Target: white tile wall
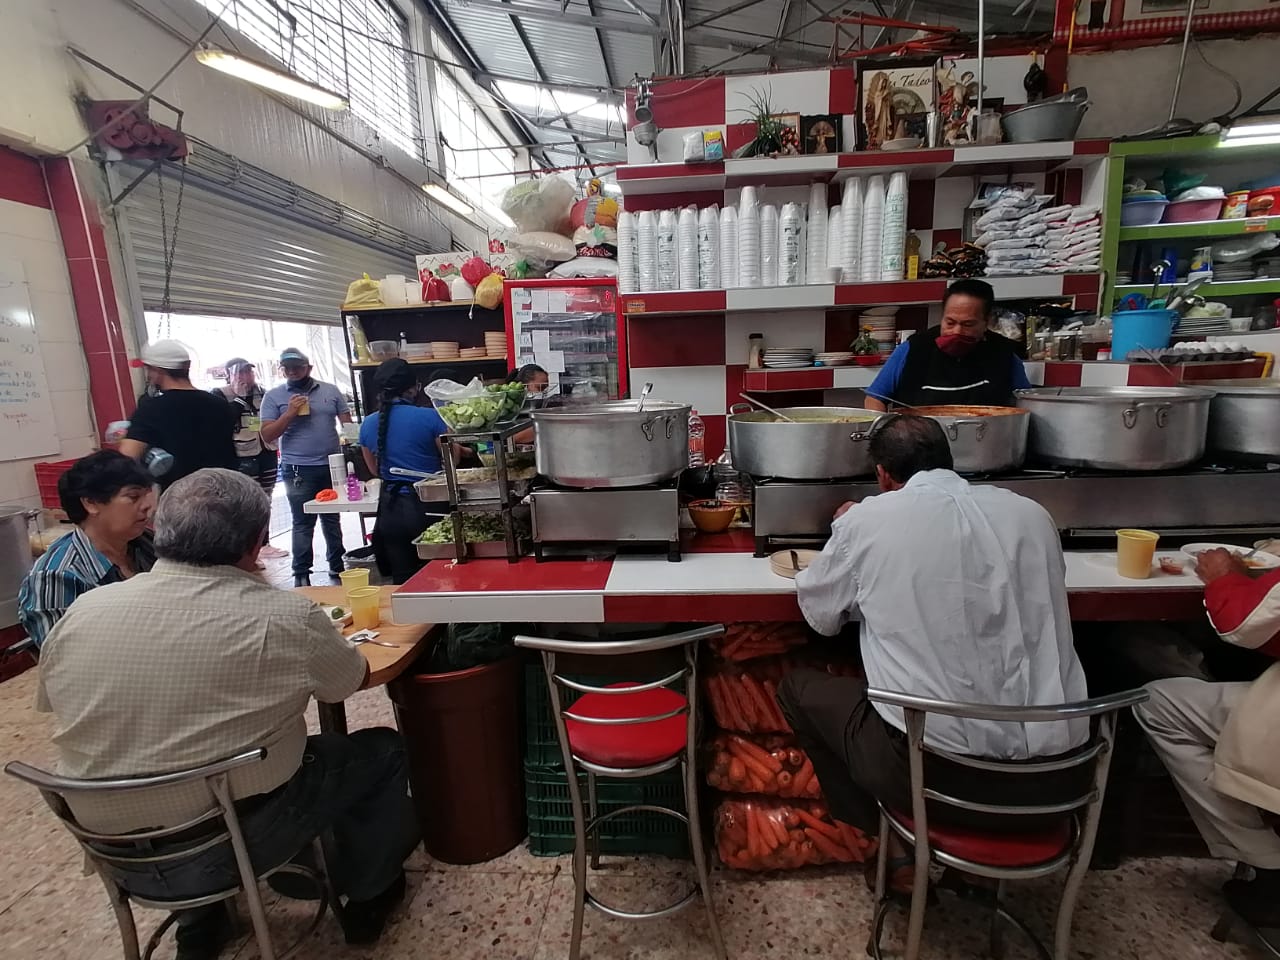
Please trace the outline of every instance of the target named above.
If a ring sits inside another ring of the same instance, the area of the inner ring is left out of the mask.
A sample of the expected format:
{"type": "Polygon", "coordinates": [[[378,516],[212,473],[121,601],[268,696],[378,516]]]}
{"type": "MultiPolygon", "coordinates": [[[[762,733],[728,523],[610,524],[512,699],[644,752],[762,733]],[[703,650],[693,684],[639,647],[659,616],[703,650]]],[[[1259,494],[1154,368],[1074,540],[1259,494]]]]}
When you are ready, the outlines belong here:
{"type": "MultiPolygon", "coordinates": [[[[29,295],[49,384],[60,448],[59,455],[39,459],[71,459],[90,453],[97,445],[90,408],[86,362],[79,338],[65,257],[52,211],[0,199],[0,257],[22,261],[27,278],[29,295]]],[[[40,505],[32,460],[0,460],[0,504],[40,505]]]]}
{"type": "Polygon", "coordinates": [[[660,399],[677,400],[689,403],[701,414],[722,415],[726,413],[726,370],[722,365],[704,366],[631,368],[630,379],[633,384],[654,383],[652,397],[660,399]]]}

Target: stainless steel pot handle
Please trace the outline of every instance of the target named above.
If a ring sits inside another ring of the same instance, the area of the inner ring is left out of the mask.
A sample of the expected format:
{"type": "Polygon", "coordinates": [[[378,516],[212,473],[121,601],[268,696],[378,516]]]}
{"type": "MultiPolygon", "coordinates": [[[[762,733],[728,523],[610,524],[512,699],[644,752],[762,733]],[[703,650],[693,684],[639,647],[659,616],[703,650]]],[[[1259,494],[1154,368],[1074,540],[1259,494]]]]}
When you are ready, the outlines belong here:
{"type": "Polygon", "coordinates": [[[849,439],[854,442],[861,442],[869,440],[873,435],[873,431],[868,430],[866,431],[855,431],[849,435],[849,439]]]}
{"type": "Polygon", "coordinates": [[[655,424],[662,420],[662,416],[658,415],[641,422],[640,427],[644,436],[647,441],[652,442],[655,436],[655,424]]]}
{"type": "Polygon", "coordinates": [[[1165,428],[1168,423],[1169,411],[1173,408],[1171,403],[1160,401],[1149,401],[1137,403],[1123,411],[1123,421],[1126,429],[1132,429],[1136,424],[1139,411],[1145,408],[1155,408],[1155,419],[1157,428],[1165,428]]]}
{"type": "Polygon", "coordinates": [[[666,439],[671,440],[674,436],[674,429],[676,421],[675,414],[666,416],[665,421],[665,433],[666,439]]]}
{"type": "Polygon", "coordinates": [[[729,415],[738,415],[753,412],[754,408],[749,404],[742,402],[738,402],[731,405],[729,409],[729,415]]]}
{"type": "Polygon", "coordinates": [[[978,419],[965,419],[953,421],[947,425],[947,433],[950,440],[954,441],[958,440],[959,432],[959,427],[967,425],[973,425],[976,427],[975,436],[976,441],[981,441],[985,435],[987,424],[985,421],[978,419]]]}

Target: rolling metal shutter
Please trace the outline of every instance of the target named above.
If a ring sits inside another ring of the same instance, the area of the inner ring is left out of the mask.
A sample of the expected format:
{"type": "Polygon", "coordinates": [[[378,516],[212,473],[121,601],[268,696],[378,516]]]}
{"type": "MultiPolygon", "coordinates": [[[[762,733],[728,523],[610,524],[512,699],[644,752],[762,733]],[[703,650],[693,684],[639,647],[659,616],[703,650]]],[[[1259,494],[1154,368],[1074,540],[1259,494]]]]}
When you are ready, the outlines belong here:
{"type": "MultiPolygon", "coordinates": [[[[337,324],[348,284],[365,272],[376,279],[388,274],[416,275],[414,254],[447,249],[450,244],[417,239],[277,178],[272,179],[293,189],[278,189],[277,210],[261,190],[263,170],[255,182],[228,185],[215,182],[192,165],[185,182],[170,287],[171,312],[337,324]]],[[[163,304],[165,251],[163,220],[171,238],[179,184],[172,165],[168,165],[162,182],[154,171],[121,201],[135,272],[146,311],[159,311],[163,304]]],[[[143,168],[130,164],[119,164],[122,183],[131,180],[143,168]]]]}

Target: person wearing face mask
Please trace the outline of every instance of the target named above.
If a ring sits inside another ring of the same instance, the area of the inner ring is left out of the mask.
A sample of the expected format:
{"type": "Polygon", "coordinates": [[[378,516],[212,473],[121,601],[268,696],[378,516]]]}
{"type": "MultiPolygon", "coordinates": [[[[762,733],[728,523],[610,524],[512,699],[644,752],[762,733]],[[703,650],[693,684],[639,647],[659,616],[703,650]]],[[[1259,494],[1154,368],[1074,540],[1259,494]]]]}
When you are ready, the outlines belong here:
{"type": "MultiPolygon", "coordinates": [[[[239,471],[257,481],[270,499],[278,479],[278,443],[266,441],[261,436],[262,421],[261,408],[265,390],[256,381],[256,366],[244,358],[236,357],[227,361],[224,367],[228,384],[212,391],[228,401],[237,419],[237,430],[234,438],[239,471]]],[[[259,555],[265,558],[279,558],[289,555],[265,541],[259,555]]]]}
{"type": "Polygon", "coordinates": [[[427,504],[419,500],[413,486],[416,478],[390,473],[392,467],[424,474],[437,472],[442,468],[438,440],[449,429],[434,408],[415,405],[420,388],[412,367],[403,359],[395,358],[383,362],[374,373],[373,386],[380,403],[380,408],[362,421],[359,439],[367,467],[382,483],[372,540],[379,571],[397,584],[403,583],[423,566],[424,562],[417,555],[414,541],[430,523],[439,518],[426,511],[442,514],[449,509],[447,503],[427,504]]]}
{"type": "MultiPolygon", "coordinates": [[[[321,491],[331,486],[327,457],[342,451],[336,423],[350,423],[352,419],[346,398],[336,386],[313,379],[310,361],[299,349],[290,347],[281,352],[280,367],[287,382],[266,392],[261,407],[263,441],[280,443],[280,472],[292,513],[292,565],[295,586],[309,586],[313,559],[313,542],[317,515],[304,512],[304,505],[321,491]]],[[[339,515],[326,514],[320,517],[330,578],[335,580],[344,568],[343,557],[345,553],[339,515]]]]}
{"type": "Polygon", "coordinates": [[[138,461],[114,450],[101,450],[79,460],[57,480],[60,505],[76,529],[54,541],[35,563],[22,584],[18,597],[19,620],[38,649],[75,599],[100,585],[118,582],[150,570],[157,559],[148,527],[156,505],[154,479],[138,461]]]}
{"type": "Polygon", "coordinates": [[[963,279],[952,283],[943,298],[941,325],[916,333],[895,349],[867,391],[866,408],[884,412],[891,403],[914,407],[948,404],[1008,406],[1014,403],[1014,390],[1031,387],[1014,342],[991,330],[995,291],[983,280],[963,279]]]}

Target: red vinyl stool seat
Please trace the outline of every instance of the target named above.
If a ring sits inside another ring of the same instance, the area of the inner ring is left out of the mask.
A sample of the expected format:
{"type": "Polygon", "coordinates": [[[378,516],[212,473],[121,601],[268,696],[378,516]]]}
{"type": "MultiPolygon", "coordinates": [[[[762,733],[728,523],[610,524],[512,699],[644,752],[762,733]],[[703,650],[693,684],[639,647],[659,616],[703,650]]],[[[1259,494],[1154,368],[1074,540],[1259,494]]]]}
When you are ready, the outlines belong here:
{"type": "MultiPolygon", "coordinates": [[[[929,825],[928,840],[931,849],[978,864],[994,867],[1031,867],[1051,861],[1068,851],[1073,839],[1073,830],[1071,820],[1064,817],[1060,822],[1042,831],[998,834],[964,828],[929,825]]],[[[887,815],[914,834],[913,819],[896,811],[886,811],[887,815]]]]}
{"type": "MultiPolygon", "coordinates": [[[[688,716],[683,713],[663,720],[625,724],[592,724],[566,717],[565,722],[569,744],[574,755],[589,763],[618,768],[638,768],[660,763],[678,755],[686,749],[688,716]]],[[[611,694],[591,693],[583,695],[568,708],[568,712],[581,716],[604,719],[640,718],[665,714],[687,707],[686,697],[672,690],[661,687],[630,694],[611,694]]],[[[632,687],[640,684],[623,682],[608,685],[613,689],[632,687]]]]}

